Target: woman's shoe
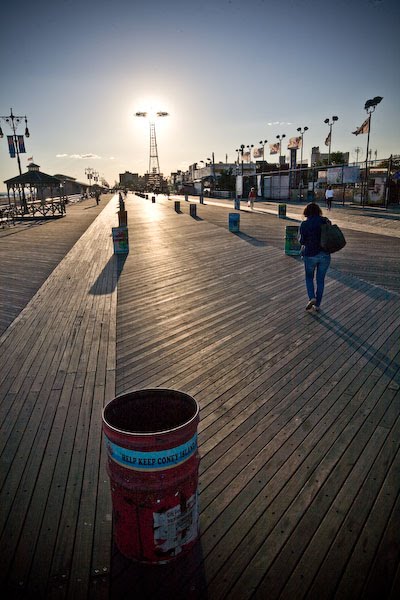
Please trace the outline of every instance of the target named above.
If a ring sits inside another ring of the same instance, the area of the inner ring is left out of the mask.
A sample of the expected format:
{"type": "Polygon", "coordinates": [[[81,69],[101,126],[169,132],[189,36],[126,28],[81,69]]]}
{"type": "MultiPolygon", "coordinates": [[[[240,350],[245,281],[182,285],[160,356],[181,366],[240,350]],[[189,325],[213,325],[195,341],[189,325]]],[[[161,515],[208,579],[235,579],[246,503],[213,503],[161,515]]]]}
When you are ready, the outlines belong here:
{"type": "Polygon", "coordinates": [[[306,309],[307,311],[312,309],[315,305],[316,303],[316,299],[314,298],[310,300],[309,301],[307,305],[306,304],[306,309]]]}

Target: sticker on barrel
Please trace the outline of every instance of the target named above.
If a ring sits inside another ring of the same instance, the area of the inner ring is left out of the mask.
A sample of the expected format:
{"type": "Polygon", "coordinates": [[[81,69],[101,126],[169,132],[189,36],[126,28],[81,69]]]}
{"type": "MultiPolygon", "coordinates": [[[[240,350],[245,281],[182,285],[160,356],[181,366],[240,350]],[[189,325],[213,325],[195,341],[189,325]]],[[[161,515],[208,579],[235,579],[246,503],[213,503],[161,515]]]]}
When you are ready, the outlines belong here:
{"type": "Polygon", "coordinates": [[[198,521],[199,517],[198,498],[197,490],[187,501],[164,511],[153,513],[154,535],[154,542],[156,551],[169,554],[175,556],[181,552],[183,547],[196,539],[198,534],[198,521]]]}

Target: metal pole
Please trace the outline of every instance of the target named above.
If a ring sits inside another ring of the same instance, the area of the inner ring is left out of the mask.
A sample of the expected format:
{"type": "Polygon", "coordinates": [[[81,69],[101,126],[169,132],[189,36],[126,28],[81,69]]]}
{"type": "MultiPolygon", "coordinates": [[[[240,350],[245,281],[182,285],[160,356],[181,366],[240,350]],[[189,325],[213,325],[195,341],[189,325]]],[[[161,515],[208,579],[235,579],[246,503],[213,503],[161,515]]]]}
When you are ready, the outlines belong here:
{"type": "Polygon", "coordinates": [[[392,164],[392,155],[390,155],[388,162],[387,175],[386,180],[385,199],[385,207],[387,210],[388,206],[388,202],[390,190],[390,179],[392,164]]]}
{"type": "Polygon", "coordinates": [[[328,125],[330,126],[329,143],[328,150],[328,167],[330,163],[331,145],[332,124],[328,125]]]}
{"type": "Polygon", "coordinates": [[[366,160],[365,175],[365,193],[363,196],[362,206],[364,207],[365,205],[365,199],[367,204],[368,202],[368,162],[369,142],[370,138],[371,120],[371,113],[369,113],[368,133],[367,140],[366,160]]]}
{"type": "Polygon", "coordinates": [[[300,179],[299,183],[300,191],[299,195],[300,197],[300,202],[302,198],[302,189],[303,185],[302,176],[302,169],[303,151],[303,133],[301,133],[301,152],[300,171],[300,179]]]}

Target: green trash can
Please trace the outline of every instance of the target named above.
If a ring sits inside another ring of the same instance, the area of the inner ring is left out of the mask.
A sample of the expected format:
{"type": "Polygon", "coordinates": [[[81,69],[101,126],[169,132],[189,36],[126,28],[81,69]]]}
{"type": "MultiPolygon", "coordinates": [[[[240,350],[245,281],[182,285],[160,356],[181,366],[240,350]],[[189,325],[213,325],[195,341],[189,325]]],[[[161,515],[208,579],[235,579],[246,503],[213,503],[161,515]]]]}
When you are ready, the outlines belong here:
{"type": "Polygon", "coordinates": [[[291,226],[286,226],[285,239],[285,254],[292,256],[297,256],[301,254],[301,246],[298,240],[299,230],[299,226],[289,225],[291,226]]]}

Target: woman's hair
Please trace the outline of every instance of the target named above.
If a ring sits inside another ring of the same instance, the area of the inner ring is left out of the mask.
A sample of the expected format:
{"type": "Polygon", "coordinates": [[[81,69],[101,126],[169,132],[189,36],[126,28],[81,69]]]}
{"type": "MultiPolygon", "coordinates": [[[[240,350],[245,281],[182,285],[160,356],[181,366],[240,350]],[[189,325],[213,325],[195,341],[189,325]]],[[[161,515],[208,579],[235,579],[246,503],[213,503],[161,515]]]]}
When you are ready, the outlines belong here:
{"type": "Polygon", "coordinates": [[[308,204],[305,208],[303,213],[306,218],[314,216],[322,216],[322,211],[319,205],[313,202],[308,204]]]}

